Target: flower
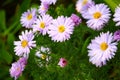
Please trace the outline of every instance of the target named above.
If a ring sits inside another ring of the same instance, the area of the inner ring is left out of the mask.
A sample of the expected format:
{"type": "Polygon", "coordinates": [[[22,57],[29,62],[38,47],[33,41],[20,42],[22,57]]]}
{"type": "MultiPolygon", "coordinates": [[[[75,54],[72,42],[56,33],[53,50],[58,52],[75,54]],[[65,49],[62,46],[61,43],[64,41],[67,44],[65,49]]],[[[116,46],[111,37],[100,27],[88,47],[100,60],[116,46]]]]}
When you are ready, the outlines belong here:
{"type": "Polygon", "coordinates": [[[114,42],[113,36],[112,33],[106,32],[108,33],[100,33],[100,36],[96,37],[94,37],[96,38],[92,40],[90,44],[89,44],[87,48],[89,49],[88,52],[89,52],[88,56],[90,57],[89,61],[96,65],[97,67],[101,67],[101,66],[106,64],[106,60],[107,61],[112,58],[114,57],[115,53],[117,50],[117,45],[116,47],[117,43],[118,42],[114,42]]]}
{"type": "Polygon", "coordinates": [[[46,35],[48,31],[48,28],[51,23],[53,19],[50,15],[42,15],[44,16],[39,16],[38,18],[33,25],[33,31],[39,31],[39,32],[43,34],[41,35],[46,35]]]}
{"type": "Polygon", "coordinates": [[[38,10],[38,11],[41,15],[45,15],[49,8],[49,4],[45,2],[41,3],[41,4],[38,10]]]}
{"type": "Polygon", "coordinates": [[[101,30],[108,21],[109,21],[111,13],[110,15],[110,11],[107,5],[103,4],[98,4],[94,6],[93,6],[88,9],[88,11],[81,15],[85,16],[83,17],[89,20],[87,22],[88,27],[89,27],[95,30],[101,30]]]}
{"type": "Polygon", "coordinates": [[[33,35],[32,31],[29,31],[29,33],[26,29],[26,31],[21,33],[23,34],[19,36],[20,41],[14,41],[14,45],[16,46],[14,49],[14,50],[16,53],[16,55],[21,56],[28,57],[29,52],[30,54],[30,49],[32,49],[32,47],[36,47],[36,46],[35,42],[37,41],[33,41],[34,37],[34,33],[33,35]]]}
{"type": "Polygon", "coordinates": [[[35,21],[37,17],[36,14],[36,9],[33,8],[29,10],[28,9],[26,13],[25,11],[22,15],[20,20],[22,25],[23,26],[27,28],[32,28],[32,24],[34,23],[34,19],[35,21]]]}
{"type": "Polygon", "coordinates": [[[51,54],[50,48],[42,46],[41,45],[40,49],[37,50],[35,54],[36,58],[36,61],[39,67],[46,66],[48,65],[51,58],[50,54],[51,54]]]}
{"type": "Polygon", "coordinates": [[[120,41],[120,30],[117,30],[114,34],[114,40],[119,41],[120,41]]]}
{"type": "Polygon", "coordinates": [[[53,2],[54,6],[57,0],[39,0],[43,3],[46,2],[51,5],[53,2]]]}
{"type": "Polygon", "coordinates": [[[58,65],[61,67],[65,67],[67,64],[67,60],[64,58],[60,58],[58,65]]]}
{"type": "Polygon", "coordinates": [[[81,22],[81,18],[78,18],[80,17],[75,14],[72,14],[70,18],[71,18],[76,26],[78,26],[81,22]]]}
{"type": "Polygon", "coordinates": [[[27,63],[27,58],[25,57],[22,57],[17,61],[21,64],[23,71],[27,63]]]}
{"type": "Polygon", "coordinates": [[[114,16],[113,21],[117,22],[116,26],[120,26],[120,4],[115,10],[115,14],[112,16],[114,16]]]}
{"type": "Polygon", "coordinates": [[[12,66],[9,71],[10,71],[11,78],[12,77],[16,78],[15,79],[15,80],[21,75],[23,70],[21,64],[19,62],[16,62],[12,63],[12,66]]]}
{"type": "Polygon", "coordinates": [[[77,12],[82,13],[84,11],[85,13],[88,9],[90,7],[95,4],[94,3],[92,0],[78,0],[76,4],[76,8],[77,12]]]}
{"type": "Polygon", "coordinates": [[[49,27],[49,32],[48,30],[49,37],[51,37],[53,41],[55,41],[59,42],[60,41],[61,42],[69,39],[70,38],[70,34],[72,34],[74,29],[74,23],[71,18],[61,16],[60,15],[57,19],[53,20],[51,25],[49,27]]]}

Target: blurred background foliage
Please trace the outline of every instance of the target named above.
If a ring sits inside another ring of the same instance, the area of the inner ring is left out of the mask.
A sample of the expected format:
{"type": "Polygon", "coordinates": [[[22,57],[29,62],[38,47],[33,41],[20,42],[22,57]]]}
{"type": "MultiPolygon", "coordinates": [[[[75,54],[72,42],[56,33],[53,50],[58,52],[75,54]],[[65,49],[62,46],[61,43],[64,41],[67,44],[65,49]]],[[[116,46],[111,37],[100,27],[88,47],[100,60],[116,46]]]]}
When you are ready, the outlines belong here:
{"type": "MultiPolygon", "coordinates": [[[[35,39],[40,42],[36,42],[39,46],[46,45],[51,48],[52,52],[52,60],[51,64],[46,67],[41,67],[43,68],[38,67],[35,61],[35,50],[33,49],[30,54],[30,56],[28,60],[28,63],[22,75],[17,79],[20,80],[120,80],[120,44],[118,44],[118,50],[114,58],[109,61],[106,65],[100,68],[98,68],[94,65],[91,64],[87,55],[88,54],[87,49],[88,44],[89,44],[91,39],[92,39],[96,36],[101,32],[106,32],[108,31],[113,32],[119,29],[119,27],[116,27],[114,22],[113,22],[111,17],[111,19],[104,29],[100,31],[95,31],[87,27],[84,19],[81,20],[83,21],[77,28],[76,26],[74,32],[71,36],[71,39],[65,42],[59,43],[51,41],[48,35],[44,36],[40,35],[39,38],[35,39]],[[61,68],[57,66],[60,57],[64,57],[68,60],[68,64],[65,68],[61,68]]],[[[36,7],[37,9],[40,4],[40,0],[1,0],[0,5],[0,80],[12,80],[14,79],[10,77],[9,72],[9,68],[11,67],[11,63],[17,61],[19,57],[16,56],[14,52],[14,47],[13,42],[18,39],[19,41],[18,36],[21,32],[25,30],[26,29],[22,27],[20,23],[20,18],[22,13],[26,11],[32,7],[36,7]]],[[[69,16],[73,13],[75,13],[80,16],[82,16],[80,14],[76,12],[75,7],[76,0],[57,0],[59,1],[55,5],[51,5],[49,11],[47,12],[55,18],[60,15],[69,16]]],[[[115,7],[120,3],[120,1],[118,0],[94,0],[96,4],[97,3],[105,3],[111,8],[111,12],[113,15],[115,7]]]]}

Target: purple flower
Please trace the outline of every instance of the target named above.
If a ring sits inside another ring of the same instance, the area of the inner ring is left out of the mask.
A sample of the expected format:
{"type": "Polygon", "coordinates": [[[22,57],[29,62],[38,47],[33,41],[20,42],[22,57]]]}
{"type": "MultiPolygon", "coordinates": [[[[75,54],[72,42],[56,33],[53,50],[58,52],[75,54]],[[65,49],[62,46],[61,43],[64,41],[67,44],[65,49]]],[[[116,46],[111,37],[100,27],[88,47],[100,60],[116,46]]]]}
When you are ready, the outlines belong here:
{"type": "Polygon", "coordinates": [[[60,58],[60,60],[58,64],[60,67],[65,67],[67,64],[67,60],[64,58],[60,58]]]}
{"type": "Polygon", "coordinates": [[[80,17],[75,14],[73,14],[72,13],[71,18],[77,27],[81,22],[81,18],[78,18],[80,17]]]}
{"type": "Polygon", "coordinates": [[[27,58],[25,57],[22,57],[17,61],[21,64],[23,71],[27,63],[27,58]]]}
{"type": "Polygon", "coordinates": [[[15,79],[15,80],[21,75],[23,70],[21,65],[20,62],[16,62],[12,64],[12,66],[9,71],[10,71],[11,78],[12,77],[16,78],[15,79]]]}
{"type": "Polygon", "coordinates": [[[114,38],[113,36],[114,40],[119,41],[120,41],[120,30],[117,30],[114,34],[114,38]]]}

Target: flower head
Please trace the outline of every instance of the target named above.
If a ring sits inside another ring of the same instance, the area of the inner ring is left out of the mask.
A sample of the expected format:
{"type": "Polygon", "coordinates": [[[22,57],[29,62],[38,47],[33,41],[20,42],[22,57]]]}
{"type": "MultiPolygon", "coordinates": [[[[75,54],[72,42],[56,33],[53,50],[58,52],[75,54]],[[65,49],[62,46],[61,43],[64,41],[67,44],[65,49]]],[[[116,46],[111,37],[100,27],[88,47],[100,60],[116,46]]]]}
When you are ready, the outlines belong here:
{"type": "Polygon", "coordinates": [[[45,2],[48,3],[50,6],[52,3],[55,4],[57,0],[40,0],[42,4],[43,3],[45,2]]]}
{"type": "Polygon", "coordinates": [[[47,2],[43,2],[43,4],[42,2],[38,10],[38,11],[41,15],[45,15],[49,8],[50,3],[49,5],[47,2]]]}
{"type": "Polygon", "coordinates": [[[58,65],[61,67],[65,67],[67,64],[67,60],[64,58],[60,58],[58,65]]]}
{"type": "Polygon", "coordinates": [[[21,33],[23,34],[19,36],[20,41],[14,41],[14,45],[16,46],[14,49],[14,50],[16,53],[16,55],[21,56],[28,57],[29,52],[30,54],[30,50],[32,47],[36,47],[35,41],[33,41],[34,37],[34,35],[32,31],[29,31],[29,33],[26,29],[26,31],[21,33]]]}
{"type": "Polygon", "coordinates": [[[89,27],[95,30],[101,30],[108,21],[109,21],[111,13],[110,15],[110,11],[107,5],[103,4],[98,4],[94,6],[91,6],[88,10],[88,11],[81,15],[85,16],[83,17],[89,20],[87,22],[88,27],[89,27]]]}
{"type": "Polygon", "coordinates": [[[48,28],[51,23],[53,19],[50,15],[42,15],[44,16],[39,16],[39,17],[35,22],[33,25],[33,31],[40,31],[38,32],[42,33],[42,35],[46,35],[48,31],[48,28]]]}
{"type": "Polygon", "coordinates": [[[35,21],[37,17],[36,14],[36,9],[31,9],[29,10],[26,11],[28,12],[24,12],[21,17],[21,21],[20,19],[22,26],[23,26],[27,28],[32,28],[32,24],[34,23],[34,19],[35,21]]]}
{"type": "Polygon", "coordinates": [[[101,33],[100,36],[96,37],[94,37],[96,38],[92,40],[90,44],[89,44],[87,48],[89,49],[88,52],[89,52],[88,56],[90,57],[89,61],[96,65],[98,68],[98,66],[101,67],[101,66],[106,64],[106,60],[107,61],[112,58],[114,57],[115,53],[117,50],[117,45],[116,47],[117,43],[115,42],[114,41],[112,33],[106,32],[108,33],[101,33]]]}
{"type": "Polygon", "coordinates": [[[93,4],[94,6],[94,2],[91,0],[78,0],[76,4],[76,8],[77,12],[81,12],[80,13],[85,12],[89,9],[88,8],[92,6],[93,4]]]}
{"type": "Polygon", "coordinates": [[[21,64],[18,62],[14,62],[16,63],[12,63],[12,66],[9,71],[10,71],[11,78],[12,77],[16,78],[15,79],[15,80],[21,75],[23,70],[21,64]]]}
{"type": "Polygon", "coordinates": [[[76,26],[78,26],[81,22],[81,18],[78,18],[80,17],[75,14],[72,14],[70,18],[71,18],[76,26]]]}
{"type": "Polygon", "coordinates": [[[23,71],[27,63],[27,58],[26,57],[22,57],[16,62],[19,62],[21,64],[23,71]]]}
{"type": "Polygon", "coordinates": [[[118,23],[116,25],[116,26],[120,26],[120,5],[115,9],[115,13],[114,16],[113,14],[114,18],[113,20],[118,23]]]}
{"type": "Polygon", "coordinates": [[[72,34],[74,29],[74,23],[71,18],[61,16],[60,15],[57,19],[53,20],[51,26],[50,24],[48,33],[49,35],[52,39],[53,40],[59,42],[60,41],[61,42],[69,39],[70,38],[70,34],[72,34]]]}
{"type": "Polygon", "coordinates": [[[120,41],[120,30],[117,30],[114,34],[114,40],[116,41],[120,41]]]}

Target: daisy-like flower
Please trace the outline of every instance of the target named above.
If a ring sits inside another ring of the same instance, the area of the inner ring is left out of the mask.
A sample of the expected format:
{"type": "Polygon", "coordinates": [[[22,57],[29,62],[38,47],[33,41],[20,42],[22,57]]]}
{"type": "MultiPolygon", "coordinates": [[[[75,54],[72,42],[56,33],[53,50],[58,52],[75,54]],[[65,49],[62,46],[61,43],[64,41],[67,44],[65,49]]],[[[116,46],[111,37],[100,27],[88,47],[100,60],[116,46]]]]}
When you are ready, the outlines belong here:
{"type": "Polygon", "coordinates": [[[76,8],[77,12],[81,13],[82,11],[86,12],[90,6],[94,5],[94,2],[91,0],[78,0],[76,4],[76,8]]]}
{"type": "Polygon", "coordinates": [[[112,16],[114,16],[113,20],[118,23],[116,25],[116,26],[120,26],[120,4],[115,10],[115,14],[112,16]]]}
{"type": "Polygon", "coordinates": [[[55,4],[57,0],[39,0],[43,3],[46,2],[51,5],[52,3],[55,4]]]}
{"type": "Polygon", "coordinates": [[[14,49],[14,50],[16,53],[16,55],[21,56],[28,57],[29,52],[30,54],[30,49],[32,49],[32,47],[36,47],[35,41],[33,41],[34,37],[34,35],[32,31],[29,31],[29,33],[26,29],[26,31],[21,33],[23,34],[19,36],[20,41],[14,41],[14,45],[16,46],[14,49]]]}
{"type": "Polygon", "coordinates": [[[38,11],[41,15],[45,15],[49,8],[50,3],[49,5],[47,2],[43,2],[43,4],[42,2],[38,10],[38,11]]]}
{"type": "Polygon", "coordinates": [[[44,16],[39,16],[37,20],[34,22],[33,27],[33,31],[35,32],[36,31],[40,31],[38,32],[42,33],[42,35],[46,35],[47,34],[49,25],[51,25],[51,23],[53,19],[50,15],[42,15],[44,16]]]}
{"type": "Polygon", "coordinates": [[[89,27],[95,30],[101,30],[108,21],[109,21],[111,13],[110,15],[110,11],[107,5],[103,4],[98,4],[94,6],[93,6],[88,9],[88,11],[81,15],[85,16],[83,17],[89,20],[87,22],[88,27],[89,27]]]}
{"type": "Polygon", "coordinates": [[[27,12],[24,12],[22,15],[20,20],[23,27],[24,26],[26,28],[32,28],[32,24],[34,23],[34,19],[35,21],[37,17],[36,14],[36,9],[32,8],[34,9],[27,10],[27,12]]]}
{"type": "Polygon", "coordinates": [[[16,78],[15,79],[15,80],[21,75],[23,70],[21,64],[18,62],[14,62],[16,63],[12,63],[12,66],[9,71],[10,71],[11,78],[12,77],[16,78]]]}
{"type": "Polygon", "coordinates": [[[65,67],[67,64],[67,60],[64,58],[60,58],[58,65],[61,67],[65,67]]]}
{"type": "Polygon", "coordinates": [[[51,52],[49,48],[47,47],[41,46],[39,50],[37,50],[37,52],[35,54],[37,58],[36,59],[37,64],[41,67],[45,65],[48,65],[49,61],[51,58],[50,53],[51,55],[51,52]]]}
{"type": "Polygon", "coordinates": [[[74,29],[74,23],[71,18],[61,16],[60,15],[57,19],[53,20],[51,26],[50,24],[48,33],[50,37],[51,37],[53,41],[55,41],[60,42],[58,41],[62,42],[69,39],[70,38],[70,34],[72,34],[74,29]]]}
{"type": "Polygon", "coordinates": [[[100,33],[100,36],[96,37],[94,37],[96,38],[92,40],[90,44],[89,44],[87,48],[89,49],[88,52],[89,52],[88,56],[90,57],[89,60],[91,62],[97,66],[97,67],[101,67],[101,66],[106,64],[107,61],[109,61],[109,59],[113,58],[115,54],[115,53],[117,50],[117,42],[114,42],[114,41],[112,33],[106,32],[108,33],[100,33]]]}
{"type": "Polygon", "coordinates": [[[120,30],[117,30],[114,34],[114,40],[116,41],[120,41],[120,30]]]}

